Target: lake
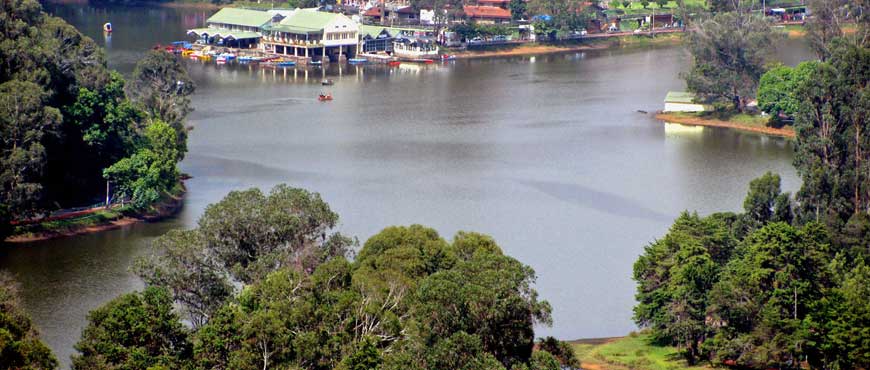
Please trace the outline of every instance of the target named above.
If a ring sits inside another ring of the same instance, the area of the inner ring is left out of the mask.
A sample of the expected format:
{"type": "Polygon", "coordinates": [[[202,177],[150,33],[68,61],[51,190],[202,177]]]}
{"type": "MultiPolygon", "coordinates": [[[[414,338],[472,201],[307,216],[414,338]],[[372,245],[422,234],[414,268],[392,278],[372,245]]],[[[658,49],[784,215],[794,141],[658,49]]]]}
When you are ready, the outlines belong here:
{"type": "MultiPolygon", "coordinates": [[[[418,223],[433,227],[448,239],[461,229],[491,234],[508,254],[533,267],[538,274],[537,289],[553,306],[554,326],[538,328],[536,334],[568,339],[624,335],[636,328],[631,319],[635,284],[630,279],[633,263],[645,245],[664,234],[675,217],[684,209],[707,213],[723,210],[739,211],[750,180],[770,170],[782,174],[784,189],[794,192],[800,184],[792,165],[792,144],[784,139],[718,129],[668,126],[637,110],[652,112],[662,108],[666,91],[685,89],[677,74],[687,68],[689,59],[680,47],[630,48],[542,56],[457,61],[446,65],[389,67],[331,66],[327,69],[260,70],[255,67],[188,64],[197,87],[189,123],[193,128],[182,170],[191,175],[183,211],[175,218],[102,233],[2,248],[0,267],[14,272],[22,284],[24,304],[65,368],[89,311],[120,294],[142,288],[142,283],[127,270],[134,258],[149,252],[149,242],[171,228],[192,227],[205,207],[232,190],[285,183],[319,192],[341,217],[339,230],[364,240],[386,226],[418,223]],[[316,96],[325,89],[335,95],[333,102],[318,102],[316,96]],[[320,86],[322,76],[335,80],[335,86],[320,86]]],[[[186,29],[200,26],[212,11],[162,8],[106,8],[93,6],[46,4],[48,10],[68,21],[106,47],[110,65],[128,76],[139,57],[153,45],[183,39],[186,29]],[[111,38],[104,38],[100,27],[110,20],[116,29],[111,38]]],[[[778,52],[781,59],[791,65],[811,55],[798,41],[786,40],[778,52]]]]}

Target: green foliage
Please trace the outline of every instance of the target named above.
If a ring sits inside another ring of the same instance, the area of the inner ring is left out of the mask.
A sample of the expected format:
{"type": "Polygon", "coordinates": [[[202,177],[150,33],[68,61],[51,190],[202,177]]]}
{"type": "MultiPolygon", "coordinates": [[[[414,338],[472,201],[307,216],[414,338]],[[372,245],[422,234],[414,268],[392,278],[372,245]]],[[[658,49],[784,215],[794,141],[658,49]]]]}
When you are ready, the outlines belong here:
{"type": "Polygon", "coordinates": [[[557,358],[550,353],[546,351],[536,351],[532,354],[529,365],[530,369],[543,370],[561,370],[562,368],[560,363],[557,358]]]}
{"type": "Polygon", "coordinates": [[[357,350],[345,359],[343,365],[348,370],[369,370],[378,369],[382,362],[382,356],[375,344],[376,341],[366,336],[358,345],[357,350]]]}
{"type": "Polygon", "coordinates": [[[122,295],[90,313],[87,327],[83,330],[82,337],[75,347],[79,354],[73,356],[73,369],[144,369],[154,367],[162,367],[176,369],[185,368],[187,359],[191,358],[191,346],[188,340],[188,333],[172,310],[172,300],[169,292],[163,289],[152,287],[139,292],[122,295]]]}
{"type": "Polygon", "coordinates": [[[126,90],[131,100],[143,106],[152,119],[168,123],[176,132],[178,136],[176,141],[179,160],[182,159],[187,150],[186,145],[187,129],[184,125],[185,118],[192,110],[189,97],[195,90],[195,85],[182,64],[174,55],[160,51],[151,51],[138,62],[126,90]]]}
{"type": "Polygon", "coordinates": [[[548,337],[539,339],[538,343],[538,350],[548,352],[554,356],[558,361],[560,365],[560,368],[569,369],[580,369],[581,365],[572,347],[567,343],[559,340],[549,335],[548,337]]]}
{"type": "Polygon", "coordinates": [[[772,222],[780,222],[791,223],[793,216],[788,192],[782,194],[780,184],[781,180],[778,174],[767,172],[763,176],[751,181],[749,187],[749,191],[744,201],[744,208],[747,226],[751,230],[757,229],[766,224],[772,222]]]}
{"type": "Polygon", "coordinates": [[[827,62],[815,64],[807,73],[807,78],[802,78],[795,91],[799,101],[795,124],[797,139],[795,165],[804,183],[797,197],[801,205],[800,213],[803,219],[822,221],[838,231],[854,213],[866,213],[870,206],[870,132],[866,128],[866,118],[870,109],[870,95],[866,88],[866,81],[870,80],[870,49],[857,47],[842,40],[835,40],[831,46],[831,55],[827,62]]]}
{"type": "Polygon", "coordinates": [[[774,44],[774,35],[767,21],[762,18],[744,13],[729,12],[718,14],[699,23],[689,35],[688,48],[692,56],[693,61],[691,70],[681,75],[686,81],[689,90],[696,93],[701,99],[710,102],[728,103],[734,110],[741,111],[754,95],[760,78],[764,72],[765,60],[774,44]]]}
{"type": "Polygon", "coordinates": [[[176,164],[180,156],[177,142],[178,136],[175,130],[167,124],[156,120],[145,129],[144,146],[131,156],[120,160],[108,168],[104,170],[104,177],[113,183],[115,188],[115,195],[130,199],[133,205],[139,208],[145,208],[159,199],[161,195],[173,188],[178,181],[179,174],[176,164]]]}
{"type": "Polygon", "coordinates": [[[798,368],[801,359],[810,345],[807,341],[809,329],[806,324],[806,318],[813,314],[815,302],[821,299],[830,279],[826,269],[832,258],[827,232],[819,224],[811,224],[799,229],[784,223],[772,223],[748,236],[737,258],[729,262],[720,280],[710,293],[711,309],[711,320],[717,328],[715,336],[704,344],[704,349],[717,361],[732,360],[738,365],[753,368],[798,368]]]}
{"type": "Polygon", "coordinates": [[[23,310],[19,300],[17,286],[10,275],[4,271],[0,271],[0,368],[7,369],[47,370],[57,368],[58,364],[50,350],[41,340],[29,317],[23,310]]]}
{"type": "Polygon", "coordinates": [[[634,308],[634,317],[639,326],[651,328],[652,339],[659,343],[677,345],[686,349],[686,357],[691,365],[700,355],[700,345],[711,330],[706,326],[706,316],[708,308],[707,293],[716,282],[722,266],[732,255],[736,241],[724,222],[715,217],[702,218],[695,214],[683,213],[675,222],[665,237],[649,245],[634,265],[634,280],[638,282],[636,298],[639,304],[634,308]]]}
{"type": "Polygon", "coordinates": [[[57,128],[60,121],[60,115],[57,109],[46,106],[48,95],[40,86],[32,82],[14,80],[0,84],[0,192],[0,203],[4,204],[6,209],[6,217],[0,221],[8,225],[10,218],[15,219],[32,215],[42,199],[43,188],[41,181],[46,162],[45,142],[49,137],[57,134],[57,128]]]}
{"type": "Polygon", "coordinates": [[[281,184],[273,188],[267,196],[261,193],[259,189],[232,192],[219,202],[208,206],[198,223],[198,230],[207,249],[236,279],[246,283],[250,283],[262,278],[272,271],[283,266],[290,266],[310,274],[319,263],[333,257],[346,255],[354,241],[337,233],[327,234],[338,223],[338,216],[318,194],[281,184]]]}
{"type": "Polygon", "coordinates": [[[523,19],[527,12],[527,5],[526,1],[522,0],[511,0],[509,4],[509,8],[511,12],[512,19],[515,20],[523,19]]]}
{"type": "Polygon", "coordinates": [[[149,285],[164,287],[170,290],[175,301],[180,304],[194,328],[204,325],[233,293],[232,285],[228,282],[222,269],[207,252],[200,234],[194,230],[172,230],[154,241],[154,248],[160,254],[137,260],[133,270],[149,285]]]}

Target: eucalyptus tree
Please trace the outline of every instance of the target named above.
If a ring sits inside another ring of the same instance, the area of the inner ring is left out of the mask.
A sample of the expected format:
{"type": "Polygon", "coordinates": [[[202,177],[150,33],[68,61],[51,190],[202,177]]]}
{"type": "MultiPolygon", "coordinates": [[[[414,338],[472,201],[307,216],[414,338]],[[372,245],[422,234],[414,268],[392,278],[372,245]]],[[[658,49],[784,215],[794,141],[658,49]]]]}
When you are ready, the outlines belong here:
{"type": "Polygon", "coordinates": [[[722,12],[711,18],[700,21],[689,34],[687,47],[692,57],[692,65],[690,70],[682,75],[690,91],[695,92],[700,98],[741,112],[755,95],[759,80],[765,71],[764,67],[776,39],[768,21],[761,17],[740,12],[722,12]]]}

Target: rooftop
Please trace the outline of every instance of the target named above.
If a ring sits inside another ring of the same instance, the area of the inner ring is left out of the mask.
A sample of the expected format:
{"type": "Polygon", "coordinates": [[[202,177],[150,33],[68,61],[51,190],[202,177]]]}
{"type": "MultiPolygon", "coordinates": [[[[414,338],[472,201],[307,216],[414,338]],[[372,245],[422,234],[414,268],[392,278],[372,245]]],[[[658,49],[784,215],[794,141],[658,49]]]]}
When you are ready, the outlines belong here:
{"type": "Polygon", "coordinates": [[[328,24],[341,15],[334,13],[330,13],[307,9],[300,9],[288,17],[283,19],[279,24],[281,26],[287,26],[298,29],[319,30],[323,30],[328,24]]]}
{"type": "Polygon", "coordinates": [[[665,99],[665,103],[694,103],[695,94],[690,92],[681,92],[669,91],[665,99]]]}
{"type": "Polygon", "coordinates": [[[194,34],[199,37],[203,37],[203,36],[224,38],[231,39],[240,39],[259,38],[260,34],[256,32],[246,31],[236,31],[227,29],[208,27],[210,28],[200,28],[188,30],[188,34],[194,34]]]}
{"type": "Polygon", "coordinates": [[[464,12],[468,17],[477,18],[486,18],[509,19],[511,18],[511,14],[510,10],[504,9],[498,7],[490,6],[477,6],[465,5],[463,8],[464,12]]]}
{"type": "Polygon", "coordinates": [[[263,11],[235,8],[222,8],[208,19],[206,23],[215,23],[236,25],[254,27],[259,27],[270,22],[273,14],[263,11]]]}

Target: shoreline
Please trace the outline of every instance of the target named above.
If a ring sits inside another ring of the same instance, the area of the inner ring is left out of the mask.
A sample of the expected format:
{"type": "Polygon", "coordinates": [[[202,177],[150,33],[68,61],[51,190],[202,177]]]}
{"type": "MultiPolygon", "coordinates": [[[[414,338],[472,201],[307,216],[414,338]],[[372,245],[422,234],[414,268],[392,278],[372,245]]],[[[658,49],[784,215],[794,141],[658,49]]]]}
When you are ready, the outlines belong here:
{"type": "Polygon", "coordinates": [[[763,134],[793,139],[797,136],[793,128],[777,128],[753,126],[737,122],[720,120],[716,119],[688,116],[671,113],[660,113],[655,114],[656,119],[664,122],[681,124],[686,125],[726,128],[743,131],[763,134]]]}
{"type": "Polygon", "coordinates": [[[467,50],[452,52],[448,50],[444,52],[456,55],[456,59],[473,59],[507,57],[541,55],[621,48],[664,45],[678,45],[682,43],[682,33],[670,33],[652,37],[645,35],[628,35],[596,38],[577,42],[568,42],[561,44],[556,44],[525,43],[478,50],[467,50]]]}
{"type": "MultiPolygon", "coordinates": [[[[167,195],[166,198],[152,205],[151,210],[133,215],[125,215],[121,213],[116,217],[104,220],[94,224],[75,224],[57,229],[23,233],[11,235],[1,242],[12,244],[28,243],[101,232],[126,227],[137,223],[158,221],[175,215],[181,210],[187,190],[183,183],[179,181],[181,191],[175,194],[167,195]]],[[[76,218],[68,219],[74,223],[76,218]]],[[[82,216],[79,220],[84,219],[82,216]]]]}

